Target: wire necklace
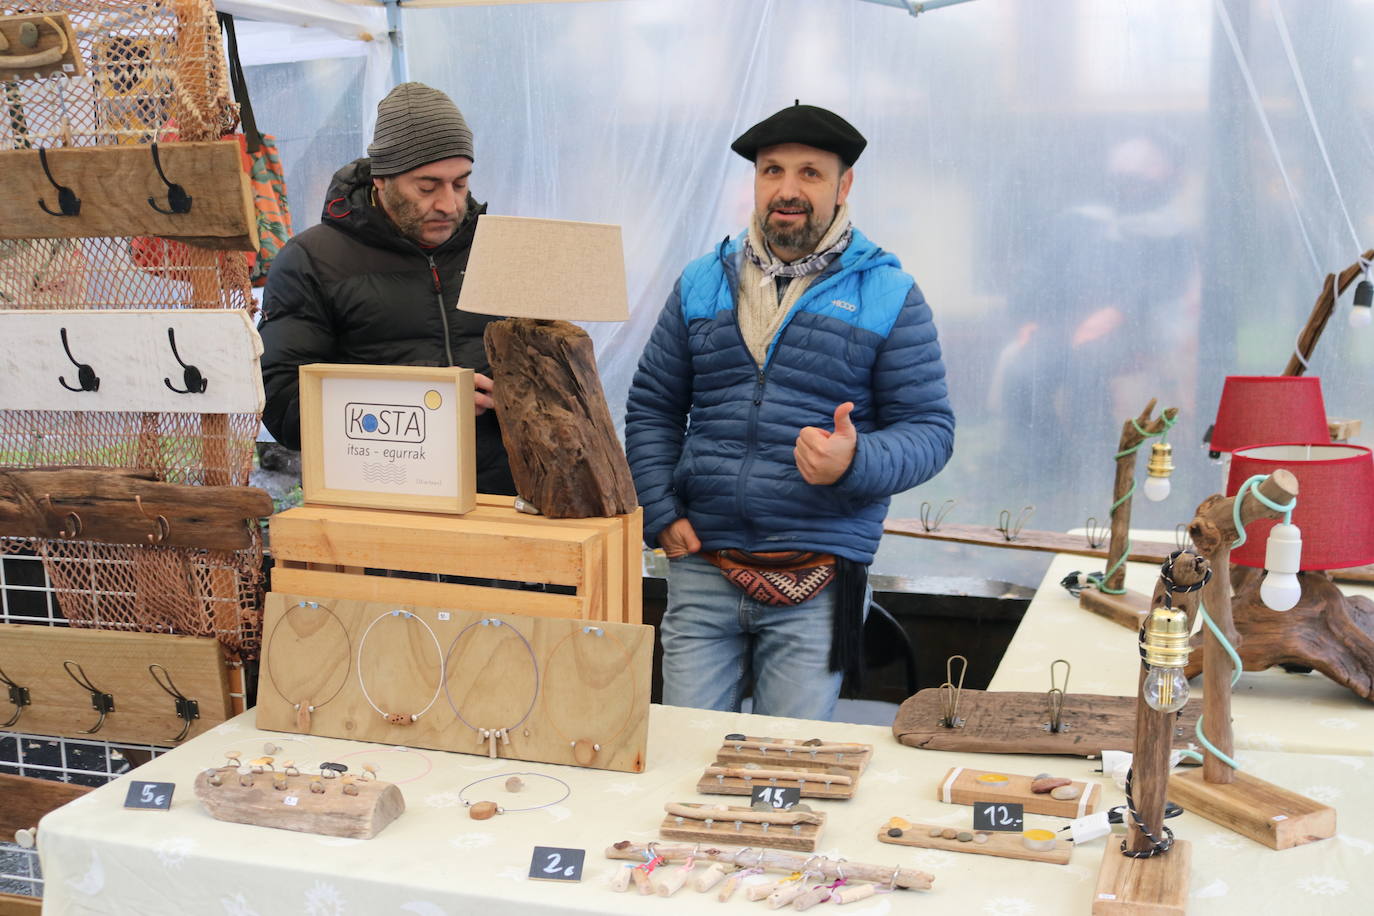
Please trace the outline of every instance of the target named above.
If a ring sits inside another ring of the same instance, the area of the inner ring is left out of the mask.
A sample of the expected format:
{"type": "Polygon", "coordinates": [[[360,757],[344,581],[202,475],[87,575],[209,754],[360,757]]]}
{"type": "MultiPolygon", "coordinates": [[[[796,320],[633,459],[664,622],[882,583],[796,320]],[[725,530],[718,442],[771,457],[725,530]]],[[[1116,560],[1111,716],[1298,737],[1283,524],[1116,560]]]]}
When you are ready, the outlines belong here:
{"type": "Polygon", "coordinates": [[[423,619],[408,611],[397,609],[382,614],[373,620],[364,631],[358,645],[357,656],[357,677],[359,686],[368,704],[388,723],[394,725],[408,725],[416,721],[430,709],[438,698],[444,677],[442,649],[432,628],[423,619]],[[388,617],[399,617],[405,620],[415,620],[423,626],[433,642],[440,662],[439,682],[436,686],[434,694],[424,708],[414,714],[396,713],[389,713],[379,707],[369,694],[364,680],[362,660],[365,644],[373,628],[378,622],[388,617]]]}
{"type": "Polygon", "coordinates": [[[587,736],[572,737],[563,732],[558,726],[549,708],[547,686],[551,679],[554,657],[569,640],[579,634],[598,639],[609,638],[618,647],[624,658],[623,666],[619,669],[629,674],[634,659],[621,641],[602,627],[590,626],[580,626],[569,631],[550,651],[545,663],[545,689],[542,696],[545,717],[555,732],[571,749],[574,760],[580,766],[590,766],[596,759],[604,745],[611,745],[619,738],[633,720],[637,702],[637,687],[634,676],[630,676],[631,694],[625,718],[610,737],[598,742],[587,736]]]}
{"type": "Polygon", "coordinates": [[[442,682],[443,691],[451,708],[458,719],[475,733],[479,746],[484,740],[488,745],[488,757],[495,759],[498,755],[497,744],[510,745],[510,732],[517,729],[528,720],[539,696],[540,674],[537,658],[527,638],[513,626],[505,624],[506,628],[518,637],[529,655],[533,674],[533,688],[529,704],[524,713],[517,721],[508,726],[493,728],[481,727],[470,722],[463,716],[460,706],[455,702],[449,689],[447,673],[450,669],[449,665],[454,649],[465,634],[474,627],[503,627],[503,621],[494,617],[478,619],[467,625],[455,636],[443,658],[444,675],[442,682]]]}
{"type": "Polygon", "coordinates": [[[560,803],[570,796],[571,790],[569,784],[559,778],[536,772],[524,772],[510,774],[504,773],[491,775],[472,782],[459,789],[458,798],[469,811],[470,818],[479,820],[488,819],[498,814],[527,812],[551,807],[560,803]],[[497,779],[506,779],[508,791],[519,791],[524,785],[518,777],[532,777],[551,781],[563,789],[563,794],[556,799],[546,803],[519,808],[508,808],[491,801],[482,801],[474,802],[464,798],[467,791],[480,784],[497,779]]]}
{"type": "Polygon", "coordinates": [[[262,651],[263,665],[269,681],[275,692],[295,709],[297,730],[304,733],[310,733],[312,713],[333,700],[347,683],[352,663],[352,649],[347,628],[333,611],[314,601],[300,601],[282,615],[262,651]],[[278,633],[292,613],[302,609],[320,610],[332,618],[342,634],[346,647],[345,653],[346,667],[338,687],[325,700],[315,703],[309,702],[309,697],[303,697],[298,701],[293,701],[281,688],[273,673],[271,662],[273,656],[270,650],[278,633]]]}

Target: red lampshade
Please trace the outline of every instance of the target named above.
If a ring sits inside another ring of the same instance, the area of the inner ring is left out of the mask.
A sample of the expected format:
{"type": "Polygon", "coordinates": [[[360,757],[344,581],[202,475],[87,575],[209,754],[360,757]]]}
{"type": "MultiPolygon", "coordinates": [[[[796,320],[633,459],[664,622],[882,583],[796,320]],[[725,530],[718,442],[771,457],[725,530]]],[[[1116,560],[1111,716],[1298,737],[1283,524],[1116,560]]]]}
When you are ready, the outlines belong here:
{"type": "Polygon", "coordinates": [[[1226,377],[1209,449],[1218,452],[1231,452],[1247,446],[1274,442],[1325,443],[1330,441],[1319,377],[1311,376],[1232,376],[1226,377]]]}
{"type": "MultiPolygon", "coordinates": [[[[1369,448],[1351,445],[1282,444],[1247,447],[1233,452],[1227,488],[1230,496],[1252,475],[1268,475],[1281,467],[1295,474],[1299,485],[1297,502],[1291,522],[1300,529],[1303,545],[1300,565],[1303,570],[1337,569],[1374,563],[1374,459],[1369,448]]],[[[1264,567],[1266,539],[1275,522],[1266,518],[1247,527],[1247,541],[1230,555],[1233,563],[1256,568],[1264,567]]]]}

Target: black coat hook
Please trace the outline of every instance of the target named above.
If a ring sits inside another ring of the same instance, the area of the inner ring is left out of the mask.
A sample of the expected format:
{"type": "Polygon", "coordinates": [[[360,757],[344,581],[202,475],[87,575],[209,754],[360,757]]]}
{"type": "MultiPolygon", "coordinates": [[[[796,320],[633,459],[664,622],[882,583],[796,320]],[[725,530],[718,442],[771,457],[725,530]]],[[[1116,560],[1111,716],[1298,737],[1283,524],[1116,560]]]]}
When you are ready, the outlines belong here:
{"type": "Polygon", "coordinates": [[[180,356],[176,345],[174,328],[168,328],[168,335],[169,341],[174,356],[183,369],[183,382],[184,388],[178,389],[171,382],[169,378],[164,377],[164,384],[172,391],[178,393],[204,393],[208,386],[208,382],[196,366],[185,363],[180,356]]]}
{"type": "Polygon", "coordinates": [[[103,692],[96,688],[85,674],[84,670],[80,664],[70,660],[64,660],[63,665],[70,677],[80,686],[90,692],[92,706],[99,714],[99,718],[94,726],[88,730],[78,730],[83,734],[94,734],[102,728],[108,714],[115,711],[115,703],[112,694],[103,692]]]}
{"type": "Polygon", "coordinates": [[[167,188],[167,200],[169,208],[164,209],[152,195],[147,198],[148,204],[154,209],[161,213],[172,215],[189,213],[192,208],[193,199],[180,184],[171,182],[166,176],[161,164],[158,144],[155,140],[151,145],[151,151],[152,159],[159,177],[167,188]]]}
{"type": "Polygon", "coordinates": [[[47,159],[45,148],[39,147],[38,153],[43,170],[48,180],[58,192],[59,211],[50,209],[43,198],[39,198],[38,202],[41,208],[50,215],[71,217],[79,215],[81,207],[81,201],[72,189],[57,182],[52,174],[47,159]]]}
{"type": "Polygon", "coordinates": [[[22,714],[24,707],[31,705],[30,693],[28,688],[21,686],[8,677],[3,670],[0,670],[0,683],[4,683],[8,688],[9,701],[15,706],[14,714],[10,719],[0,724],[0,728],[9,728],[16,724],[22,714]]]}
{"type": "Polygon", "coordinates": [[[59,381],[66,390],[77,392],[84,391],[97,392],[101,381],[89,364],[82,363],[75,359],[70,348],[66,329],[63,326],[60,330],[60,338],[68,359],[77,367],[79,387],[74,387],[67,383],[63,376],[59,376],[59,381]]]}
{"type": "Polygon", "coordinates": [[[184,722],[182,730],[178,735],[170,739],[168,743],[178,743],[186,737],[190,730],[193,721],[200,718],[198,702],[182,694],[173,682],[168,671],[162,665],[154,663],[148,666],[149,673],[157,684],[174,699],[176,715],[184,722]]]}

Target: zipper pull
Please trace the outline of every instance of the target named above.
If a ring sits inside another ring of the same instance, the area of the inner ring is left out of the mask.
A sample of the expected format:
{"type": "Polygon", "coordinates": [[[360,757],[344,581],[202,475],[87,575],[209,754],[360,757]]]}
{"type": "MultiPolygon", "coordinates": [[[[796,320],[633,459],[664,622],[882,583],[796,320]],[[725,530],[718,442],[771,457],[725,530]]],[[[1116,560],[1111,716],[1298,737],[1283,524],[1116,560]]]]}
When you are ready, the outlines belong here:
{"type": "Polygon", "coordinates": [[[430,267],[433,281],[433,291],[437,294],[442,294],[442,287],[440,277],[437,270],[437,266],[432,256],[426,256],[430,267]]]}

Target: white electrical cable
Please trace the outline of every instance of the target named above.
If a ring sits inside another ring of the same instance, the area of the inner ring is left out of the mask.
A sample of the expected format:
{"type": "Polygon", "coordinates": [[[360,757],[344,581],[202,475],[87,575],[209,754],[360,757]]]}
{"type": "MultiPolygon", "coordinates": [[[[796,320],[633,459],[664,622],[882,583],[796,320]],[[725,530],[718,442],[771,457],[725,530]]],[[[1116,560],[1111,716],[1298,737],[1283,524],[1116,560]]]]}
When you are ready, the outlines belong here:
{"type": "Polygon", "coordinates": [[[360,688],[368,704],[384,719],[391,719],[392,715],[382,710],[372,699],[367,690],[363,676],[362,659],[365,643],[373,627],[384,618],[397,616],[418,621],[427,631],[435,645],[436,653],[440,663],[440,673],[434,694],[428,704],[418,712],[408,716],[411,722],[416,721],[432,707],[438,698],[445,679],[443,670],[444,662],[443,651],[433,630],[423,619],[408,611],[398,609],[383,613],[373,620],[365,630],[358,644],[357,657],[357,676],[360,688]]]}

